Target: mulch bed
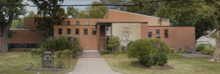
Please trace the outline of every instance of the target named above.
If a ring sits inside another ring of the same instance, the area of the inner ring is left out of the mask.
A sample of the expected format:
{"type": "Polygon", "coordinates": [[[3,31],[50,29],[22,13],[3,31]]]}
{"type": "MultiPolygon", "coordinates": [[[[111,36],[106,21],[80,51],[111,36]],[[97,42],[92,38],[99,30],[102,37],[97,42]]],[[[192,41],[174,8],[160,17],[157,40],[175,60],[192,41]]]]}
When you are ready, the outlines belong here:
{"type": "Polygon", "coordinates": [[[148,67],[141,65],[137,65],[133,67],[138,68],[146,69],[155,70],[170,70],[174,68],[172,67],[167,65],[163,66],[154,66],[148,67]]]}

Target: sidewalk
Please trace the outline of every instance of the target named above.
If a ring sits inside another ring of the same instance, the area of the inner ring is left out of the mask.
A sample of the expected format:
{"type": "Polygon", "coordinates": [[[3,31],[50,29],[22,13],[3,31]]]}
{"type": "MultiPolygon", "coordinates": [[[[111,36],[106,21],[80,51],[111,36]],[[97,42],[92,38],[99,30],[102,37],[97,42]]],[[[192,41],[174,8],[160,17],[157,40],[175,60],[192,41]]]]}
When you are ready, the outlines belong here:
{"type": "Polygon", "coordinates": [[[80,56],[79,60],[78,60],[76,65],[73,71],[74,72],[67,73],[70,74],[117,74],[119,73],[115,73],[110,67],[104,59],[102,58],[101,57],[98,51],[85,51],[87,50],[84,51],[82,56],[80,56]]]}

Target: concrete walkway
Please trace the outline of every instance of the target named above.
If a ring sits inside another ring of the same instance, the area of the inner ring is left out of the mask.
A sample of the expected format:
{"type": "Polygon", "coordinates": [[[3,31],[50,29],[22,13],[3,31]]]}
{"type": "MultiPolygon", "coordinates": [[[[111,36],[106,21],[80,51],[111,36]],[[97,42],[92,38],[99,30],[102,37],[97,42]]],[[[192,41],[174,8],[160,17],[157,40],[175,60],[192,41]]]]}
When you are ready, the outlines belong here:
{"type": "Polygon", "coordinates": [[[78,60],[76,65],[73,71],[69,73],[66,74],[121,74],[119,73],[114,72],[103,58],[102,59],[98,51],[86,51],[86,49],[83,53],[82,57],[81,55],[80,58],[78,60]]]}

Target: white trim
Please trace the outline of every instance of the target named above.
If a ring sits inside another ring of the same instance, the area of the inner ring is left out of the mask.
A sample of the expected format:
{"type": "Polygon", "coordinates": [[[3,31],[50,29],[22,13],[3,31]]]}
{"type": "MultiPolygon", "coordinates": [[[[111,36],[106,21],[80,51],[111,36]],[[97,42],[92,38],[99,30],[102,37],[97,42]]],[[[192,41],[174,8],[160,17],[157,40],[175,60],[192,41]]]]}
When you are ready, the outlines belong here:
{"type": "Polygon", "coordinates": [[[29,29],[9,29],[12,30],[31,30],[29,29]]]}
{"type": "MultiPolygon", "coordinates": [[[[150,17],[157,18],[161,18],[159,17],[153,16],[140,14],[130,12],[122,11],[111,9],[110,8],[104,17],[108,14],[109,10],[111,10],[121,12],[132,14],[137,15],[150,17]]],[[[165,19],[164,17],[163,19],[165,19]]],[[[167,20],[169,20],[168,18],[167,20]]]]}

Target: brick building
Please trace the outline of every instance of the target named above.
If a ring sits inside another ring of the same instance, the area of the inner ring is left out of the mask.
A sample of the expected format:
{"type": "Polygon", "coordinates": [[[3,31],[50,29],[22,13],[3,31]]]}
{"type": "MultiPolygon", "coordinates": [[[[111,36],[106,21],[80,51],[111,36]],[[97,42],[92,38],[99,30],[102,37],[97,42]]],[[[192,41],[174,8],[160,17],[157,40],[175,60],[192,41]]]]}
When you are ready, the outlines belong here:
{"type": "MultiPolygon", "coordinates": [[[[64,23],[61,23],[61,25],[55,25],[54,28],[54,36],[56,37],[62,34],[63,35],[72,35],[78,37],[80,41],[79,44],[82,47],[86,50],[97,50],[99,46],[102,50],[103,50],[107,48],[107,42],[110,36],[114,35],[119,37],[121,41],[121,45],[126,45],[130,41],[134,41],[138,39],[145,38],[149,38],[151,39],[156,38],[161,40],[165,42],[169,47],[182,48],[183,46],[188,45],[192,47],[195,47],[195,27],[190,26],[184,27],[185,26],[179,27],[170,26],[170,24],[169,20],[165,21],[166,20],[162,21],[161,26],[158,22],[158,17],[144,15],[133,13],[115,10],[110,9],[103,18],[66,18],[64,23]]],[[[41,41],[45,38],[39,35],[41,34],[34,31],[29,31],[32,29],[36,29],[35,26],[38,25],[34,23],[34,19],[33,18],[29,18],[24,20],[24,29],[20,30],[12,30],[18,33],[12,39],[8,39],[8,43],[15,47],[11,49],[21,49],[28,48],[24,46],[29,44],[30,45],[35,46],[41,42],[41,41]],[[22,45],[23,43],[23,47],[19,47],[19,45],[22,45]]]]}

